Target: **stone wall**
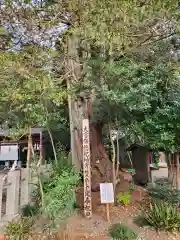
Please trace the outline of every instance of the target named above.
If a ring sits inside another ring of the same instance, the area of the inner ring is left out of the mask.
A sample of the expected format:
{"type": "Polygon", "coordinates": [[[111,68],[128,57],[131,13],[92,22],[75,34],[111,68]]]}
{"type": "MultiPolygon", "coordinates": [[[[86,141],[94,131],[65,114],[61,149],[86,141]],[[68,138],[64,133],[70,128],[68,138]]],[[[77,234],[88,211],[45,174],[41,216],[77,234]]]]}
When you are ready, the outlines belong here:
{"type": "MultiPolygon", "coordinates": [[[[23,168],[13,171],[6,172],[2,171],[0,173],[0,207],[1,211],[0,218],[0,223],[8,221],[10,221],[14,218],[20,214],[20,211],[23,206],[29,203],[30,203],[31,199],[32,192],[34,189],[35,184],[38,180],[36,171],[30,168],[23,168]]],[[[41,175],[46,176],[44,177],[49,177],[51,169],[51,165],[42,165],[39,169],[41,175]]]]}

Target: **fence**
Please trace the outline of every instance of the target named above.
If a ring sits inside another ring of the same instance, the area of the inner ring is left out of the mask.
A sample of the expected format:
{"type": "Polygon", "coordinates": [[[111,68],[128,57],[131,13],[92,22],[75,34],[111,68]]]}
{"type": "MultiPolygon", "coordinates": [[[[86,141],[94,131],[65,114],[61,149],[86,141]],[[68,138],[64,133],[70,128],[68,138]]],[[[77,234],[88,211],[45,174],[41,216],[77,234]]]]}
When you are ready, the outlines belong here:
{"type": "MultiPolygon", "coordinates": [[[[21,208],[30,202],[33,189],[38,180],[37,174],[33,169],[29,168],[23,168],[13,171],[6,172],[4,171],[0,172],[0,210],[1,208],[0,221],[1,223],[4,222],[10,221],[19,215],[21,208]]],[[[48,177],[50,173],[50,170],[51,166],[49,165],[42,165],[39,169],[41,175],[48,177]]]]}

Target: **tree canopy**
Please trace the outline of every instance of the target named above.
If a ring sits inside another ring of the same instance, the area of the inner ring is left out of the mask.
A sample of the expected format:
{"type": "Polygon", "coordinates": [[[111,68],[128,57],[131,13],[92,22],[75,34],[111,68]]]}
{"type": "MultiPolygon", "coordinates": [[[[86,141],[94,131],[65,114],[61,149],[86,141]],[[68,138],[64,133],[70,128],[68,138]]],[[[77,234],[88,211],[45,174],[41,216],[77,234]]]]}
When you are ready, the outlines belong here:
{"type": "Polygon", "coordinates": [[[5,52],[1,57],[2,64],[1,71],[1,83],[4,90],[0,95],[3,103],[1,110],[3,118],[7,115],[6,106],[10,108],[9,112],[23,119],[23,124],[36,123],[43,125],[47,120],[47,109],[50,109],[49,117],[53,117],[53,106],[63,102],[64,97],[69,96],[68,101],[77,105],[70,111],[72,130],[72,134],[77,131],[77,135],[80,136],[80,122],[85,111],[84,100],[88,94],[91,101],[90,112],[91,122],[104,124],[111,123],[116,123],[116,127],[121,128],[132,141],[139,139],[154,148],[162,147],[167,150],[174,151],[179,148],[179,128],[178,123],[179,115],[179,67],[178,63],[179,45],[179,7],[176,0],[156,0],[142,1],[138,0],[88,1],[87,0],[60,1],[25,1],[21,3],[5,1],[1,8],[1,18],[2,26],[8,30],[3,32],[2,49],[6,51],[10,49],[13,52],[5,52]],[[63,88],[68,86],[68,92],[63,88]],[[9,37],[8,41],[3,41],[9,37]],[[77,109],[82,110],[77,113],[77,109]],[[27,45],[34,46],[29,48],[27,45]],[[8,105],[9,100],[12,104],[8,105]]]}
{"type": "Polygon", "coordinates": [[[28,131],[29,127],[37,126],[46,127],[58,114],[57,107],[64,103],[66,96],[66,90],[61,86],[57,82],[47,70],[46,68],[48,60],[48,54],[36,48],[31,47],[24,51],[15,53],[13,52],[6,52],[0,55],[0,60],[1,64],[0,71],[0,80],[1,92],[0,96],[1,106],[1,122],[11,126],[12,133],[20,135],[21,134],[28,131]]]}

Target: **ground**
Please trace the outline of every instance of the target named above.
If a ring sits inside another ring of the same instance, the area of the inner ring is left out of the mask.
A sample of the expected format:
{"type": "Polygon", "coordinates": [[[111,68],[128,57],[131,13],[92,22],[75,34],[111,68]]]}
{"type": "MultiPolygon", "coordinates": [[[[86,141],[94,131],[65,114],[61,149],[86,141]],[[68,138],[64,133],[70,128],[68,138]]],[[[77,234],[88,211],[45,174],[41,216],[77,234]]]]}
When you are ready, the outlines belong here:
{"type": "MultiPolygon", "coordinates": [[[[135,216],[139,215],[140,211],[141,211],[141,207],[145,205],[148,199],[147,196],[147,191],[142,188],[137,188],[132,195],[132,203],[127,207],[120,205],[115,206],[111,205],[110,208],[110,223],[107,222],[106,215],[106,210],[105,206],[100,204],[100,196],[99,192],[92,193],[93,207],[93,215],[91,220],[85,219],[83,216],[83,210],[79,210],[77,214],[69,219],[68,224],[68,234],[64,238],[60,233],[53,239],[60,240],[110,240],[110,237],[108,235],[108,228],[111,223],[122,222],[126,223],[126,224],[134,229],[139,235],[138,240],[175,240],[180,239],[180,233],[174,234],[168,234],[164,232],[157,233],[153,230],[149,228],[141,228],[137,226],[134,222],[135,216]]],[[[80,188],[77,195],[77,200],[80,208],[82,209],[83,199],[83,190],[84,189],[80,188]]],[[[118,187],[118,191],[127,191],[128,187],[128,183],[123,183],[118,187]]],[[[42,235],[39,239],[43,240],[42,235]]],[[[34,239],[39,240],[36,236],[34,239]]],[[[44,240],[50,239],[48,238],[44,238],[44,240]]]]}
{"type": "MultiPolygon", "coordinates": [[[[25,240],[53,240],[51,239],[60,240],[110,240],[110,237],[108,235],[108,230],[109,226],[113,223],[123,222],[128,226],[134,229],[139,235],[138,240],[175,240],[180,239],[180,233],[170,234],[163,232],[158,233],[152,229],[148,228],[141,228],[134,223],[135,217],[139,215],[143,206],[147,206],[146,205],[149,199],[148,194],[145,188],[137,187],[132,193],[132,201],[130,205],[126,207],[122,205],[110,205],[110,223],[108,223],[106,215],[106,207],[100,203],[100,192],[92,192],[92,200],[93,214],[92,219],[89,220],[84,218],[83,213],[83,188],[78,189],[76,198],[77,198],[78,209],[77,214],[68,219],[67,229],[65,233],[60,232],[53,237],[49,237],[45,234],[34,234],[25,240]]],[[[118,185],[117,193],[129,190],[129,182],[124,182],[118,185]]],[[[36,232],[42,231],[42,226],[38,229],[36,224],[36,232]]],[[[40,221],[44,224],[42,217],[40,221]]]]}

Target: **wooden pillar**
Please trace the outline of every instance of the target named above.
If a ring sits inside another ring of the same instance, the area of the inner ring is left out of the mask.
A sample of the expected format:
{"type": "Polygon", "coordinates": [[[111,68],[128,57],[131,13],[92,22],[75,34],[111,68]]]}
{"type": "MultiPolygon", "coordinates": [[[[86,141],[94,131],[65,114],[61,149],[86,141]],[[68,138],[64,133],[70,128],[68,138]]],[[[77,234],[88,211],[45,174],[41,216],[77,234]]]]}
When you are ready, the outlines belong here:
{"type": "Polygon", "coordinates": [[[26,166],[29,167],[30,167],[31,161],[31,149],[32,139],[31,128],[29,129],[28,142],[27,157],[27,161],[26,166]]]}
{"type": "Polygon", "coordinates": [[[16,171],[12,171],[8,172],[7,191],[6,211],[6,215],[7,215],[9,220],[19,213],[19,205],[20,187],[20,170],[14,170],[16,171]]]}
{"type": "Polygon", "coordinates": [[[40,144],[39,146],[40,156],[40,164],[43,165],[44,164],[44,160],[43,147],[43,135],[41,130],[40,135],[40,140],[39,138],[40,142],[39,140],[40,144]]]}
{"type": "Polygon", "coordinates": [[[85,217],[90,218],[92,217],[92,209],[91,184],[91,167],[90,148],[90,140],[89,133],[90,135],[89,128],[89,120],[87,119],[83,119],[83,163],[84,181],[84,213],[85,217]]]}
{"type": "Polygon", "coordinates": [[[2,200],[3,186],[4,182],[3,178],[5,175],[4,174],[0,174],[0,212],[1,210],[0,215],[0,222],[2,218],[2,200]]]}

